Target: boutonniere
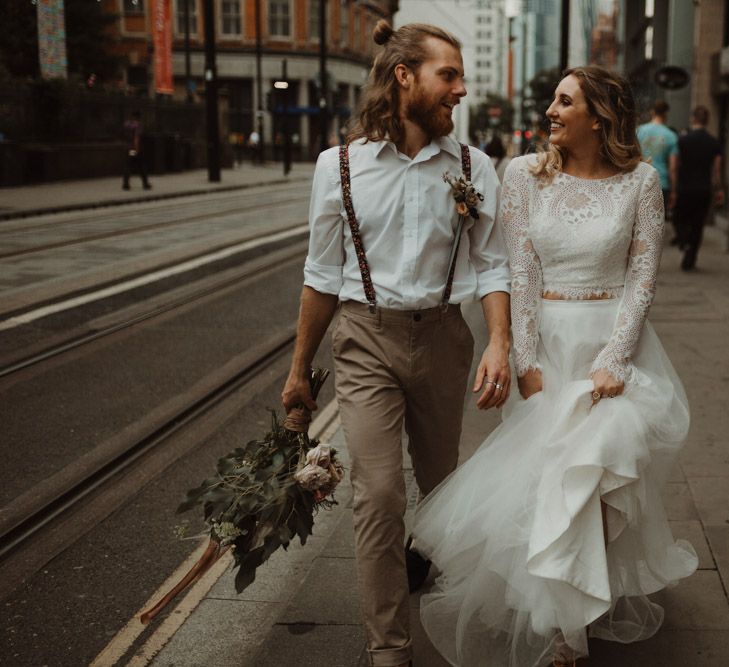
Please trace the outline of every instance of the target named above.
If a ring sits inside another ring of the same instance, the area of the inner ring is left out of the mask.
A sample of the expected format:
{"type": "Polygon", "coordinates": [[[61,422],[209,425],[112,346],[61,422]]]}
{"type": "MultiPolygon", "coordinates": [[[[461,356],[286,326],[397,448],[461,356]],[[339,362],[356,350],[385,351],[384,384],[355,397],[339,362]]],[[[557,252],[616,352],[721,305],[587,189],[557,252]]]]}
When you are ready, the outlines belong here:
{"type": "Polygon", "coordinates": [[[479,201],[484,201],[484,196],[476,190],[471,181],[465,180],[464,176],[455,177],[447,171],[443,174],[443,180],[450,185],[452,191],[452,195],[456,203],[456,211],[461,216],[469,215],[476,221],[479,217],[477,209],[479,201]]]}

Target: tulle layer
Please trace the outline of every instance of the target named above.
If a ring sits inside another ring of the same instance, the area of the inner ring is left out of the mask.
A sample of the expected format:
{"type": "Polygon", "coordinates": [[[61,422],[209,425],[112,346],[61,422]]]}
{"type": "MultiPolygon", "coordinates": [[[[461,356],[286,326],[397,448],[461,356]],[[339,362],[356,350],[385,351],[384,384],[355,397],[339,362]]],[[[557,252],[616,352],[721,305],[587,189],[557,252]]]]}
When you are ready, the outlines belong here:
{"type": "Polygon", "coordinates": [[[524,667],[550,664],[555,650],[575,657],[587,654],[586,625],[593,636],[625,643],[647,638],[659,630],[664,610],[645,596],[692,574],[698,562],[691,544],[673,539],[659,494],[689,427],[689,414],[684,390],[651,325],[647,323],[633,359],[634,366],[624,394],[591,407],[589,367],[610,336],[617,311],[617,300],[589,301],[542,301],[538,360],[543,370],[544,389],[525,401],[515,394],[504,408],[504,420],[472,457],[426,498],[416,512],[414,531],[417,547],[441,572],[432,590],[421,598],[421,616],[425,630],[444,657],[454,666],[524,667]],[[605,503],[609,545],[605,550],[601,502],[605,503]]]}

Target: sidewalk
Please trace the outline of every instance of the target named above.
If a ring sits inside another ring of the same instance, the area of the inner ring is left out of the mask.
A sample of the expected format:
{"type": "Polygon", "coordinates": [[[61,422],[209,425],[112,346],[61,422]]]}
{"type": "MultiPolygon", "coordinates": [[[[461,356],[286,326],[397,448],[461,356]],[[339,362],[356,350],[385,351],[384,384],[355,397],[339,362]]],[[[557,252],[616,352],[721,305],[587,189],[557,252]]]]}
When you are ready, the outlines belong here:
{"type": "MultiPolygon", "coordinates": [[[[590,667],[725,667],[729,662],[729,463],[729,415],[725,403],[729,381],[729,356],[725,348],[729,333],[729,262],[723,234],[709,228],[697,271],[685,274],[678,269],[679,253],[670,247],[665,250],[657,299],[650,317],[685,384],[692,408],[692,426],[686,446],[665,490],[665,502],[674,535],[691,541],[699,556],[699,571],[676,587],[655,596],[667,611],[663,628],[652,640],[626,646],[591,640],[590,667]]],[[[341,506],[318,517],[314,537],[308,546],[277,555],[262,569],[256,583],[239,596],[235,593],[232,575],[227,572],[212,586],[172,638],[149,642],[129,664],[180,667],[209,665],[245,667],[363,667],[366,663],[353,556],[351,490],[347,482],[337,495],[341,506]]],[[[466,459],[495,425],[499,415],[476,411],[470,396],[464,414],[461,459],[466,459]]],[[[446,664],[427,641],[418,620],[418,595],[410,597],[416,667],[442,667],[446,664]]],[[[477,350],[484,342],[479,309],[474,303],[465,314],[477,337],[477,350]]],[[[407,470],[410,519],[416,496],[411,470],[407,470]]],[[[345,448],[340,427],[331,439],[337,447],[345,448]]]]}
{"type": "Polygon", "coordinates": [[[0,189],[0,220],[4,220],[42,214],[159,200],[168,198],[247,188],[261,185],[311,179],[314,163],[295,163],[288,176],[284,176],[282,164],[270,162],[262,166],[244,163],[232,169],[222,170],[220,183],[209,183],[207,170],[196,170],[164,175],[150,176],[151,190],[143,190],[140,177],[136,176],[131,177],[131,189],[127,191],[122,190],[122,176],[47,183],[0,189]]]}

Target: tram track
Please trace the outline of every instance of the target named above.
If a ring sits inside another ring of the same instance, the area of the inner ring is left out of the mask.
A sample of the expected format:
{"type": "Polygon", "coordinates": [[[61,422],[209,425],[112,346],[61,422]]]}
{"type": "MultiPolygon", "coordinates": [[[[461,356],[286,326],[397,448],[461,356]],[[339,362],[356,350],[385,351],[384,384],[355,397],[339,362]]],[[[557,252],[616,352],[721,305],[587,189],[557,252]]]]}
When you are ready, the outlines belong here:
{"type": "MultiPolygon", "coordinates": [[[[209,223],[217,218],[222,218],[235,214],[242,214],[260,209],[260,200],[248,205],[243,205],[239,203],[232,207],[212,212],[207,211],[202,213],[186,217],[180,217],[170,220],[134,226],[126,226],[122,229],[86,234],[80,237],[57,241],[8,251],[0,252],[0,260],[29,255],[45,251],[85,244],[102,240],[115,239],[136,234],[142,234],[147,232],[199,222],[209,223]]],[[[270,206],[277,207],[305,201],[305,196],[294,196],[270,202],[270,206]]],[[[30,230],[22,230],[24,234],[30,230]]]]}
{"type": "Polygon", "coordinates": [[[66,353],[171,312],[247,280],[305,253],[306,241],[300,241],[255,260],[245,263],[242,267],[230,269],[207,279],[199,281],[200,285],[192,288],[187,287],[177,290],[163,303],[153,299],[149,307],[135,308],[136,312],[118,321],[111,321],[97,329],[82,332],[76,331],[65,339],[4,364],[0,368],[0,380],[8,377],[66,353]]]}
{"type": "Polygon", "coordinates": [[[113,438],[71,464],[48,480],[25,493],[4,507],[0,516],[0,565],[29,542],[38,532],[74,509],[93,492],[98,490],[153,450],[162,447],[177,433],[190,425],[252,380],[288,351],[295,338],[295,324],[291,324],[278,334],[251,350],[246,351],[228,364],[205,377],[186,393],[183,399],[174,401],[144,419],[144,423],[135,425],[137,436],[127,440],[123,437],[113,438]]]}

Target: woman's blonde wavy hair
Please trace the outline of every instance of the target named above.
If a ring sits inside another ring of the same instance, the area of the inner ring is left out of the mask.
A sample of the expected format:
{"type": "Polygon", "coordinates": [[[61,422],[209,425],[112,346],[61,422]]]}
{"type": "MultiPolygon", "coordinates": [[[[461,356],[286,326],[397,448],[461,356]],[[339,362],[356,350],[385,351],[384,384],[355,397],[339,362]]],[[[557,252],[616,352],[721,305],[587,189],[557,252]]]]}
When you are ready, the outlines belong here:
{"type": "Polygon", "coordinates": [[[435,26],[417,23],[406,24],[395,31],[386,20],[379,20],[373,31],[373,40],[384,47],[375,59],[362,95],[355,124],[347,139],[348,143],[364,137],[367,141],[379,141],[387,138],[396,143],[402,139],[404,130],[399,116],[400,98],[399,84],[395,76],[395,67],[399,64],[403,64],[417,74],[419,67],[431,56],[424,42],[429,36],[442,40],[461,50],[461,44],[455,36],[435,26]]]}
{"type": "MultiPolygon", "coordinates": [[[[637,113],[634,98],[629,83],[619,75],[597,66],[585,66],[565,70],[562,78],[572,75],[576,77],[586,100],[589,112],[599,120],[601,137],[600,154],[608,162],[621,171],[631,172],[642,159],[641,149],[636,134],[637,113]]],[[[530,166],[531,173],[550,183],[555,174],[562,170],[564,155],[561,149],[551,143],[546,149],[538,153],[536,164],[530,166]]]]}

